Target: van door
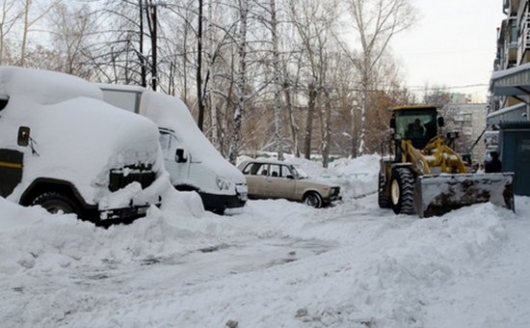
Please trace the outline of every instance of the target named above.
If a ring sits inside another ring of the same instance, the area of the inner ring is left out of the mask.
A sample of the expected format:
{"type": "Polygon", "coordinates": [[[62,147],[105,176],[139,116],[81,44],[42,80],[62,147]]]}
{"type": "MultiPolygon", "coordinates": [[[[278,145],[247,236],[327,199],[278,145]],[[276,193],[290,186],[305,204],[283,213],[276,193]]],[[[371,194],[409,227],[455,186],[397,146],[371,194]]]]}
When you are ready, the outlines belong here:
{"type": "Polygon", "coordinates": [[[0,196],[4,197],[4,198],[10,195],[14,189],[20,182],[22,178],[23,164],[23,153],[15,150],[7,149],[0,149],[0,196]]]}
{"type": "Polygon", "coordinates": [[[187,150],[174,134],[165,130],[160,130],[160,138],[159,140],[164,158],[164,164],[166,169],[170,175],[170,180],[174,186],[188,185],[190,171],[191,157],[187,150]]]}

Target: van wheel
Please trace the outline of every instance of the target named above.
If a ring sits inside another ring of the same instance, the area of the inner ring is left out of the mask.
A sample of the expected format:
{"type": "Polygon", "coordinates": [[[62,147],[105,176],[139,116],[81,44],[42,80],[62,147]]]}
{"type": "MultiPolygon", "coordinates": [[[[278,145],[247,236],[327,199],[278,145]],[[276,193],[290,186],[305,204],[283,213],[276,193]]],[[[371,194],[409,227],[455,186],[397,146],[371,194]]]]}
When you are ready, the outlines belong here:
{"type": "Polygon", "coordinates": [[[314,192],[309,192],[304,198],[303,202],[308,205],[313,207],[318,208],[322,207],[323,201],[322,203],[322,198],[318,193],[314,192]]]}
{"type": "Polygon", "coordinates": [[[81,217],[82,212],[80,207],[77,202],[64,194],[59,192],[49,191],[51,192],[46,192],[38,196],[32,201],[30,205],[38,205],[42,207],[52,214],[61,213],[68,214],[72,213],[78,215],[76,216],[81,217]]]}

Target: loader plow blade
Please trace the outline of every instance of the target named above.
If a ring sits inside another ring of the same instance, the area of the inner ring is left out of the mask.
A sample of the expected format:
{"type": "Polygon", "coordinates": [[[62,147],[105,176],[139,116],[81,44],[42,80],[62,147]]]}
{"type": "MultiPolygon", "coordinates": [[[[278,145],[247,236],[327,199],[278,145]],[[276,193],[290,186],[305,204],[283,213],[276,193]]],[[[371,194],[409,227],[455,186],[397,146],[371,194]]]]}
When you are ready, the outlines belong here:
{"type": "Polygon", "coordinates": [[[513,173],[489,173],[485,174],[452,174],[431,176],[427,175],[418,177],[416,182],[415,203],[418,215],[422,218],[436,216],[440,216],[452,210],[479,203],[491,202],[495,205],[504,207],[514,211],[513,173]]]}

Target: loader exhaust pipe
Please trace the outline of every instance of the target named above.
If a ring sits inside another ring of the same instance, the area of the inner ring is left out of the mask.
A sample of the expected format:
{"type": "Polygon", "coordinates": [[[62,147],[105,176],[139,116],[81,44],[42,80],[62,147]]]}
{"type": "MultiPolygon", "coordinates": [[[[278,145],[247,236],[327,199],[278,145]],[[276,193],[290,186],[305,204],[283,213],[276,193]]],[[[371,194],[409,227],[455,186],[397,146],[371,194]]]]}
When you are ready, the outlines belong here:
{"type": "Polygon", "coordinates": [[[487,173],[485,174],[451,174],[429,175],[420,176],[416,179],[415,192],[415,207],[420,218],[426,218],[434,216],[440,216],[455,209],[474,204],[490,202],[495,205],[505,207],[515,212],[514,204],[513,173],[487,173]]]}

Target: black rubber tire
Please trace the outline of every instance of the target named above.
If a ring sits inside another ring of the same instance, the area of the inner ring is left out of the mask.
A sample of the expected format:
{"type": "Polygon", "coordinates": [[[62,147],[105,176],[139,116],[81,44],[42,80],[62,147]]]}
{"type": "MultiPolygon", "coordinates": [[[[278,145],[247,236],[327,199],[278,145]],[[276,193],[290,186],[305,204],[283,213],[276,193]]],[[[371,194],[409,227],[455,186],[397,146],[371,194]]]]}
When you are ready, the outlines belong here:
{"type": "Polygon", "coordinates": [[[77,202],[66,195],[62,193],[53,191],[49,191],[39,195],[31,203],[31,205],[37,205],[41,206],[49,212],[53,214],[61,212],[65,214],[69,214],[71,213],[75,214],[79,217],[82,217],[82,211],[80,207],[77,202]]]}
{"type": "Polygon", "coordinates": [[[380,174],[379,176],[378,195],[378,204],[380,208],[390,208],[392,207],[392,203],[390,198],[388,194],[384,192],[386,188],[385,178],[384,176],[380,174]]]}
{"type": "Polygon", "coordinates": [[[303,200],[304,203],[315,208],[319,208],[322,207],[323,203],[322,197],[316,192],[310,192],[306,194],[303,200]]]}
{"type": "Polygon", "coordinates": [[[415,177],[411,170],[407,168],[395,168],[392,173],[390,189],[391,198],[391,205],[395,214],[416,214],[416,211],[414,203],[414,191],[415,177]]]}

